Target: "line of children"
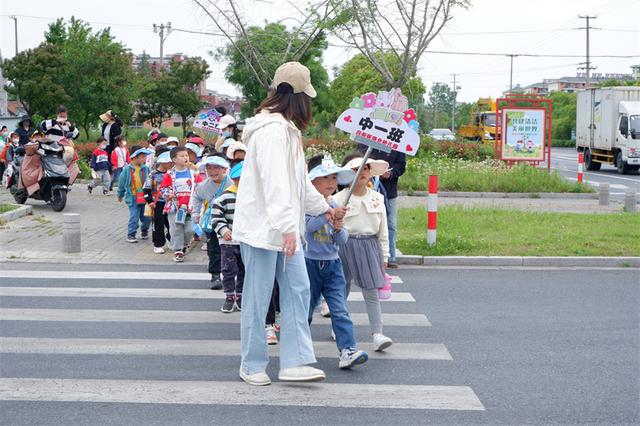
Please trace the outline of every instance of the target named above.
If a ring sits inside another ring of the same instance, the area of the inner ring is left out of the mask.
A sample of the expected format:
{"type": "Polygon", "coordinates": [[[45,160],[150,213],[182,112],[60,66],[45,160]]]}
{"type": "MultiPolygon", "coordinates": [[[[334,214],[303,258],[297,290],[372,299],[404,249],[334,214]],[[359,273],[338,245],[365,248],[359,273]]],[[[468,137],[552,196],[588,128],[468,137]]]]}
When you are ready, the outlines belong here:
{"type": "Polygon", "coordinates": [[[124,201],[129,209],[129,218],[127,230],[127,241],[130,243],[138,243],[136,235],[139,226],[141,229],[141,239],[147,239],[151,220],[144,215],[145,206],[146,202],[144,198],[143,186],[149,174],[149,169],[145,164],[147,156],[152,154],[152,151],[137,145],[132,146],[131,162],[123,168],[123,170],[119,177],[118,188],[118,202],[124,201]]]}
{"type": "Polygon", "coordinates": [[[217,237],[219,244],[222,261],[223,284],[226,297],[225,301],[221,308],[222,313],[230,313],[234,311],[241,311],[241,302],[245,271],[241,256],[239,243],[233,240],[233,223],[237,190],[240,181],[243,165],[243,161],[235,161],[230,169],[229,177],[233,181],[233,185],[226,188],[222,194],[215,199],[211,213],[212,227],[216,235],[211,238],[217,237]]]}
{"type": "Polygon", "coordinates": [[[97,140],[97,146],[91,156],[90,163],[90,167],[92,171],[93,180],[88,184],[87,189],[90,194],[96,186],[103,185],[103,195],[110,195],[111,182],[110,169],[109,155],[106,149],[109,142],[103,137],[99,137],[97,140]]]}

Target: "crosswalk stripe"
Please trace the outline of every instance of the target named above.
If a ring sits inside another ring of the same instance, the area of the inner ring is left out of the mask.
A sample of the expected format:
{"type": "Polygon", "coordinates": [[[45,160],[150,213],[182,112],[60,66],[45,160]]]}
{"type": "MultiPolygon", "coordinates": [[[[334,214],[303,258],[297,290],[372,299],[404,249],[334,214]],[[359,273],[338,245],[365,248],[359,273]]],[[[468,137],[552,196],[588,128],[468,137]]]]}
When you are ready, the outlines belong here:
{"type": "MultiPolygon", "coordinates": [[[[144,322],[167,323],[240,323],[240,314],[226,314],[216,311],[183,311],[161,310],[118,310],[96,309],[41,309],[1,308],[0,313],[0,321],[66,321],[73,322],[94,321],[117,322],[144,322]]],[[[383,318],[385,325],[394,326],[432,326],[424,314],[404,314],[384,313],[383,318]]],[[[353,324],[361,326],[370,324],[366,313],[350,313],[353,324]]],[[[329,319],[321,317],[317,323],[329,323],[329,319]]]]}
{"type": "MultiPolygon", "coordinates": [[[[0,278],[33,278],[56,279],[95,279],[118,280],[156,280],[186,281],[190,280],[205,281],[210,281],[211,274],[205,273],[173,272],[149,272],[127,271],[44,271],[6,270],[0,272],[0,278]]],[[[392,276],[392,284],[402,284],[402,279],[397,276],[392,276]]]]}
{"type": "MultiPolygon", "coordinates": [[[[135,355],[190,356],[238,356],[240,352],[240,340],[197,340],[135,339],[104,339],[92,338],[88,339],[74,338],[68,339],[17,337],[0,337],[0,353],[39,354],[82,354],[135,355]]],[[[415,360],[453,360],[445,345],[441,344],[406,343],[395,343],[387,352],[369,352],[369,358],[374,359],[415,360]]],[[[335,342],[321,342],[315,341],[314,346],[316,356],[320,358],[337,358],[337,350],[335,342]]],[[[279,348],[276,344],[270,347],[271,356],[279,356],[279,348]]]]}
{"type": "MultiPolygon", "coordinates": [[[[129,288],[67,287],[0,287],[0,296],[45,297],[88,297],[92,298],[101,297],[124,298],[172,298],[195,299],[224,299],[226,296],[224,292],[208,290],[190,289],[139,288],[129,288]]],[[[380,301],[415,302],[415,300],[410,293],[402,292],[392,292],[390,299],[380,301]]],[[[363,301],[363,296],[361,292],[357,291],[352,291],[347,299],[350,301],[363,301]]]]}
{"type": "Polygon", "coordinates": [[[297,406],[353,408],[418,409],[469,410],[484,411],[484,406],[470,387],[464,386],[393,385],[319,383],[294,385],[278,382],[269,387],[255,387],[239,382],[123,380],[67,379],[1,378],[0,383],[0,401],[47,401],[123,403],[236,405],[297,406]]]}

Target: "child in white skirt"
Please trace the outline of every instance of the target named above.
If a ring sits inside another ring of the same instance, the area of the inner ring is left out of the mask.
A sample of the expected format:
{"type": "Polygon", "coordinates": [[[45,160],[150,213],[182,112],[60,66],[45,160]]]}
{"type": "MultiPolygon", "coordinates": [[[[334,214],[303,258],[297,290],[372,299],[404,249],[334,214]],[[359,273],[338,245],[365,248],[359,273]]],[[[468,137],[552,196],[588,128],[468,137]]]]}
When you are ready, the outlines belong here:
{"type": "MultiPolygon", "coordinates": [[[[383,334],[381,307],[378,295],[378,289],[384,287],[386,263],[389,256],[388,233],[384,196],[368,187],[371,177],[381,176],[389,168],[386,161],[368,159],[355,186],[354,191],[347,207],[347,212],[344,219],[344,228],[350,233],[346,244],[340,247],[340,255],[343,265],[348,290],[352,282],[362,289],[372,333],[374,350],[381,351],[392,345],[392,340],[383,334]]],[[[356,171],[362,163],[363,158],[357,156],[346,163],[343,168],[356,171]]],[[[334,196],[334,201],[339,205],[344,205],[349,189],[345,188],[334,196]]]]}

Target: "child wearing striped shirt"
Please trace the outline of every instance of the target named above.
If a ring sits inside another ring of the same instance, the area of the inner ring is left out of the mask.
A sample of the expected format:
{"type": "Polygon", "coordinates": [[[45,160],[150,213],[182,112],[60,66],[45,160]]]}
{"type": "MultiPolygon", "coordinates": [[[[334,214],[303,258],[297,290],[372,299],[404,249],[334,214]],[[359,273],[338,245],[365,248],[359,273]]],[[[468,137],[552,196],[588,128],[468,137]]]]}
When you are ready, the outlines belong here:
{"type": "Polygon", "coordinates": [[[241,175],[243,165],[242,161],[232,162],[229,175],[234,184],[226,189],[214,202],[212,210],[212,220],[213,230],[219,239],[222,261],[223,284],[226,298],[220,310],[224,313],[230,313],[236,310],[241,312],[241,300],[245,271],[241,256],[239,243],[233,240],[232,232],[237,190],[241,175]]]}

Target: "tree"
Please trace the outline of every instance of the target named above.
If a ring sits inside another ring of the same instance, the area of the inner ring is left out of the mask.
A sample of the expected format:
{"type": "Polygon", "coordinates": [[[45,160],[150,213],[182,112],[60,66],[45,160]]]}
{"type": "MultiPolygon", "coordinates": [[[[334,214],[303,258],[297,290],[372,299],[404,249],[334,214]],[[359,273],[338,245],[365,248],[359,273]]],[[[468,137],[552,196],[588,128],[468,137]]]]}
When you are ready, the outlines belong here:
{"type": "Polygon", "coordinates": [[[455,8],[468,6],[470,0],[332,0],[335,12],[332,22],[334,34],[350,47],[356,49],[364,55],[385,80],[387,88],[400,87],[416,75],[419,61],[431,42],[453,17],[452,13],[455,8]],[[396,72],[388,54],[392,57],[399,66],[396,72]]]}
{"type": "Polygon", "coordinates": [[[304,7],[299,7],[293,2],[289,2],[290,6],[296,9],[298,18],[287,17],[277,23],[286,31],[266,32],[256,39],[256,30],[252,31],[245,19],[244,14],[239,8],[236,0],[217,1],[211,0],[193,0],[196,5],[210,18],[214,25],[228,41],[227,51],[224,56],[228,58],[234,56],[238,58],[237,63],[241,64],[257,85],[262,87],[264,92],[268,91],[273,74],[271,65],[277,58],[278,64],[290,61],[298,61],[304,64],[304,60],[308,55],[308,50],[317,44],[319,40],[324,40],[324,29],[330,26],[330,17],[336,8],[331,0],[324,0],[309,2],[304,7]],[[276,41],[281,47],[279,51],[261,48],[261,44],[270,44],[276,41]],[[288,32],[282,22],[285,19],[292,19],[296,23],[288,32]]]}
{"type": "MultiPolygon", "coordinates": [[[[329,93],[333,103],[331,112],[335,119],[337,115],[346,109],[354,97],[356,97],[367,92],[376,92],[389,89],[387,83],[383,76],[378,72],[364,55],[358,54],[335,70],[336,78],[330,83],[329,93]]],[[[424,85],[419,77],[412,77],[401,88],[404,95],[408,97],[410,105],[415,109],[424,104],[424,94],[426,90],[424,85]]],[[[388,52],[386,62],[393,64],[394,59],[388,52]]],[[[392,68],[395,72],[399,72],[399,64],[397,60],[392,68]]]]}
{"type": "MultiPolygon", "coordinates": [[[[63,63],[56,71],[68,97],[64,102],[68,108],[71,119],[88,134],[92,124],[96,122],[100,114],[107,110],[113,110],[126,119],[132,113],[131,102],[136,96],[135,76],[131,66],[131,55],[121,43],[114,41],[109,28],[93,32],[90,26],[82,21],[72,17],[68,25],[61,18],[49,26],[49,31],[45,33],[45,41],[50,44],[63,63]]],[[[60,104],[61,100],[55,99],[60,104]]]]}
{"type": "Polygon", "coordinates": [[[549,96],[553,101],[552,126],[552,139],[562,139],[567,140],[571,138],[571,131],[576,127],[576,113],[577,97],[576,93],[558,92],[552,92],[549,96]]]}
{"type": "Polygon", "coordinates": [[[172,60],[169,71],[168,76],[173,89],[171,92],[170,105],[173,111],[182,117],[182,122],[183,134],[186,135],[187,120],[201,109],[203,104],[198,92],[198,85],[210,75],[209,67],[206,61],[200,58],[188,58],[181,61],[172,60]]]}
{"type": "Polygon", "coordinates": [[[39,116],[44,117],[52,113],[60,103],[65,103],[69,101],[69,97],[62,82],[61,74],[64,63],[55,46],[51,44],[45,43],[33,49],[25,50],[20,52],[10,60],[6,60],[2,66],[3,74],[11,84],[5,88],[10,95],[18,96],[30,116],[39,116]]]}
{"type": "Polygon", "coordinates": [[[428,95],[427,106],[428,113],[433,118],[427,122],[427,128],[451,128],[451,116],[453,105],[455,98],[455,94],[449,86],[440,82],[436,82],[432,86],[428,95]]]}
{"type": "Polygon", "coordinates": [[[173,81],[164,71],[146,81],[142,88],[136,107],[136,121],[141,122],[150,121],[153,127],[160,127],[164,118],[169,117],[172,113],[172,106],[171,108],[173,93],[170,92],[174,87],[173,81]]]}
{"type": "Polygon", "coordinates": [[[308,67],[311,73],[311,80],[318,94],[314,101],[315,108],[320,111],[326,109],[330,103],[327,91],[328,75],[322,64],[322,55],[327,46],[324,34],[317,35],[310,44],[305,47],[302,55],[296,55],[284,56],[287,50],[297,53],[308,40],[303,37],[296,38],[285,25],[278,23],[268,23],[263,27],[247,27],[245,33],[218,51],[218,56],[228,62],[225,72],[225,76],[228,81],[239,86],[247,101],[242,110],[243,115],[247,116],[257,107],[266,96],[271,80],[276,69],[283,63],[295,59],[308,67]],[[254,63],[246,61],[244,52],[251,48],[254,52],[254,63]],[[264,77],[257,78],[255,72],[257,66],[264,70],[264,77]]]}

